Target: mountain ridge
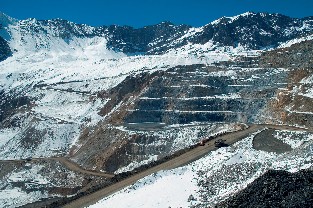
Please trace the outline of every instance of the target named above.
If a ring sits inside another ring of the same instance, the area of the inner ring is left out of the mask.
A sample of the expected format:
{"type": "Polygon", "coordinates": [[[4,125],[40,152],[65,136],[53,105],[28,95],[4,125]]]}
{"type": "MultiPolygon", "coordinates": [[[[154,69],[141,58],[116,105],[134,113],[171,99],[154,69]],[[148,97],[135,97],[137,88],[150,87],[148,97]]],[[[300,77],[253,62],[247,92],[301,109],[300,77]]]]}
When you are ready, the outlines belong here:
{"type": "MultiPolygon", "coordinates": [[[[175,50],[184,46],[188,45],[188,43],[202,45],[211,41],[216,45],[237,47],[240,45],[248,49],[258,50],[270,47],[277,47],[281,41],[283,42],[306,35],[312,34],[313,28],[313,17],[297,18],[292,18],[281,14],[259,13],[248,12],[232,17],[222,17],[201,27],[194,27],[184,24],[176,25],[170,22],[166,21],[153,25],[150,25],[139,28],[135,28],[130,26],[124,26],[114,25],[93,27],[85,24],[78,24],[63,19],[39,20],[32,18],[18,21],[4,14],[1,15],[0,21],[10,34],[9,26],[13,24],[20,29],[22,33],[31,33],[35,34],[39,32],[66,40],[76,37],[83,38],[106,37],[107,41],[107,48],[111,50],[128,54],[163,54],[171,50],[175,50]]],[[[15,49],[11,47],[13,52],[15,49]]]]}

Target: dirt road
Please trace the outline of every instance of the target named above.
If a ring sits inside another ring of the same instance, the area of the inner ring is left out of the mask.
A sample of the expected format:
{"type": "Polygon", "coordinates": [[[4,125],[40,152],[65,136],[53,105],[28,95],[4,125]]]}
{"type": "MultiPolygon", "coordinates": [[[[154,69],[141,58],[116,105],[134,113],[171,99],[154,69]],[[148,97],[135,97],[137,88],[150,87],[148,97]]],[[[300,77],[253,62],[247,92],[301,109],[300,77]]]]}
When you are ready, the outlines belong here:
{"type": "MultiPolygon", "coordinates": [[[[182,166],[202,157],[211,151],[217,149],[214,144],[215,141],[219,139],[225,139],[227,144],[232,144],[248,136],[249,134],[267,127],[270,128],[276,128],[276,126],[270,125],[251,125],[249,128],[244,130],[235,132],[218,137],[213,140],[207,142],[205,146],[199,146],[183,154],[168,161],[148,169],[123,180],[93,193],[80,198],[64,206],[65,208],[69,208],[86,207],[90,205],[94,204],[101,199],[118,191],[134,183],[140,179],[153,173],[163,170],[176,168],[182,166]]],[[[277,129],[300,130],[297,128],[293,128],[285,127],[277,127],[277,129]]]]}
{"type": "Polygon", "coordinates": [[[94,204],[101,199],[114,193],[128,186],[133,184],[140,179],[153,173],[157,172],[161,170],[171,169],[179,167],[189,163],[202,157],[211,151],[217,149],[214,144],[215,140],[222,139],[226,141],[224,142],[230,145],[242,139],[259,130],[266,128],[271,128],[279,130],[305,131],[309,132],[313,132],[313,131],[297,127],[274,125],[260,124],[252,125],[248,128],[244,130],[231,133],[218,137],[213,140],[207,142],[205,146],[199,146],[183,154],[168,161],[148,169],[123,180],[93,193],[82,197],[64,206],[64,208],[69,208],[86,207],[94,204]]]}
{"type": "MultiPolygon", "coordinates": [[[[242,139],[259,130],[266,128],[271,128],[279,130],[305,131],[313,133],[313,131],[301,128],[288,126],[271,125],[263,124],[255,124],[246,129],[221,136],[209,141],[203,146],[199,146],[184,153],[165,162],[155,166],[133,175],[123,180],[112,185],[90,194],[73,201],[63,207],[69,208],[86,207],[90,205],[94,204],[101,199],[118,191],[134,183],[140,179],[153,173],[163,170],[176,168],[185,165],[202,157],[211,151],[216,149],[214,142],[219,139],[223,139],[226,143],[230,145],[242,139]]],[[[84,169],[75,163],[66,158],[62,157],[57,157],[53,158],[33,158],[32,161],[47,160],[53,160],[58,161],[63,164],[71,170],[82,173],[110,178],[114,176],[114,175],[98,172],[93,171],[84,169]]],[[[22,162],[25,160],[12,160],[10,161],[3,161],[6,162],[22,162]]]]}
{"type": "Polygon", "coordinates": [[[75,172],[82,173],[90,175],[99,176],[103,177],[110,178],[114,177],[114,174],[111,174],[89,170],[84,169],[77,164],[67,158],[63,157],[52,157],[50,158],[33,158],[26,160],[21,159],[19,160],[1,160],[0,162],[3,163],[22,163],[27,162],[46,161],[57,161],[61,163],[70,170],[74,171],[75,172]]]}
{"type": "Polygon", "coordinates": [[[114,177],[114,174],[110,174],[106,173],[98,172],[84,169],[77,164],[70,160],[66,158],[62,157],[58,158],[51,158],[51,160],[55,160],[58,161],[64,165],[69,169],[76,172],[84,173],[90,175],[100,176],[108,178],[110,178],[114,177]]]}

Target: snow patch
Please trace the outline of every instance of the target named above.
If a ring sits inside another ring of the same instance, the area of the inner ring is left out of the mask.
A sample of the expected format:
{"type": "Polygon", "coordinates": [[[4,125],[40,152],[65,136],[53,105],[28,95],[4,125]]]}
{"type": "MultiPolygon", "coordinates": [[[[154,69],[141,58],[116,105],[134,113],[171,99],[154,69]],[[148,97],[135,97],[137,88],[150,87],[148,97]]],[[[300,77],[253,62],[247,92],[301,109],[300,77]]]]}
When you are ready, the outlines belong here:
{"type": "Polygon", "coordinates": [[[152,155],[148,156],[148,159],[144,160],[142,160],[139,162],[136,161],[132,162],[126,166],[121,168],[120,168],[114,172],[114,174],[118,174],[124,172],[130,171],[145,164],[147,164],[153,161],[156,161],[158,157],[157,155],[152,155]]]}
{"type": "Polygon", "coordinates": [[[286,42],[280,44],[277,48],[287,48],[295,44],[303,42],[308,40],[312,40],[313,39],[313,35],[311,35],[303,37],[290,40],[286,42]]]}

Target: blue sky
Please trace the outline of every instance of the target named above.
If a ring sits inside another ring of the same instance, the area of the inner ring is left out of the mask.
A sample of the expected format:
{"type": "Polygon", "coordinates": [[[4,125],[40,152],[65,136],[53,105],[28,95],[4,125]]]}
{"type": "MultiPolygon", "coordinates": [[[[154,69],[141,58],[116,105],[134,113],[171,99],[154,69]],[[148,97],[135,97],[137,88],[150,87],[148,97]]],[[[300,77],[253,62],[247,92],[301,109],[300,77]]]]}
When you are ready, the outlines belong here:
{"type": "Polygon", "coordinates": [[[222,16],[233,16],[247,11],[279,13],[294,17],[298,17],[313,16],[313,0],[83,0],[4,0],[0,0],[0,11],[18,19],[24,19],[32,17],[39,19],[45,19],[60,18],[65,19],[79,23],[85,23],[93,26],[117,24],[120,25],[129,25],[135,27],[140,27],[158,23],[162,21],[170,21],[176,24],[188,24],[194,26],[202,26],[222,16]]]}

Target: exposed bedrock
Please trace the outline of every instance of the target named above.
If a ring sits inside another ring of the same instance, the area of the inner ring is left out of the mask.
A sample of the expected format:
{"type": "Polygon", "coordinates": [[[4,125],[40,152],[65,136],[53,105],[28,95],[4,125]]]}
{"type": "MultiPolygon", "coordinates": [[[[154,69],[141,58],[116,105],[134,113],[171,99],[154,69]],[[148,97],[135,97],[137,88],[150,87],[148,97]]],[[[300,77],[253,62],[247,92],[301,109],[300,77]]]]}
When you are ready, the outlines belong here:
{"type": "Polygon", "coordinates": [[[257,123],[269,100],[275,97],[277,88],[286,87],[288,71],[277,69],[229,69],[200,65],[180,66],[163,71],[129,76],[121,83],[107,92],[101,92],[97,96],[109,100],[99,113],[106,119],[92,129],[87,130],[81,135],[78,145],[72,148],[71,155],[73,159],[86,168],[113,172],[128,165],[132,162],[139,163],[145,160],[154,160],[167,155],[172,152],[196,143],[204,136],[208,136],[222,128],[233,130],[236,123],[257,123]],[[196,127],[183,127],[180,125],[190,124],[194,122],[202,123],[196,127]],[[169,136],[159,133],[163,131],[169,136]]]}

